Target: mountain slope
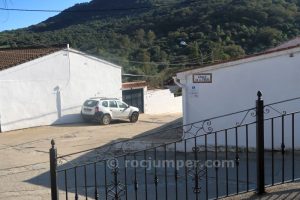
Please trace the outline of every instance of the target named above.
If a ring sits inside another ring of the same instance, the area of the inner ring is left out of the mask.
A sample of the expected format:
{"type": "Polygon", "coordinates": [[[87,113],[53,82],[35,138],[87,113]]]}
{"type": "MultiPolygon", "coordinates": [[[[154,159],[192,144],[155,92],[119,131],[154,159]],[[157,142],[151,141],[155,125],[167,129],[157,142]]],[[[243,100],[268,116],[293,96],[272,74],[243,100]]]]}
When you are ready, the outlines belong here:
{"type": "Polygon", "coordinates": [[[94,0],[89,3],[78,4],[57,15],[39,24],[23,29],[0,33],[0,47],[15,46],[50,45],[60,43],[70,43],[72,47],[97,55],[118,64],[124,66],[126,72],[140,74],[154,75],[158,73],[162,78],[169,74],[169,70],[217,60],[222,60],[257,52],[299,35],[300,31],[300,14],[299,10],[300,0],[255,0],[251,1],[231,0],[167,0],[94,0]]]}

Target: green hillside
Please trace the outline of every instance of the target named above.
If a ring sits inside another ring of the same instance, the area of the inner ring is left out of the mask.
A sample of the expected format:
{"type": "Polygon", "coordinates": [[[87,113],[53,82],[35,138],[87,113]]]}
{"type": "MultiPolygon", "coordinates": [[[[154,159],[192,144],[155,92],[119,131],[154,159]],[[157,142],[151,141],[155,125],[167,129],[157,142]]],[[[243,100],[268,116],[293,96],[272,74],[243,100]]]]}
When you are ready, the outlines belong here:
{"type": "Polygon", "coordinates": [[[173,0],[94,0],[90,3],[78,4],[57,15],[37,25],[22,29],[0,33],[0,47],[15,47],[41,45],[51,45],[61,43],[70,43],[71,47],[99,56],[105,59],[124,66],[125,72],[137,74],[158,75],[158,80],[153,81],[160,84],[172,71],[195,65],[236,57],[261,51],[298,35],[300,31],[300,0],[173,0]]]}

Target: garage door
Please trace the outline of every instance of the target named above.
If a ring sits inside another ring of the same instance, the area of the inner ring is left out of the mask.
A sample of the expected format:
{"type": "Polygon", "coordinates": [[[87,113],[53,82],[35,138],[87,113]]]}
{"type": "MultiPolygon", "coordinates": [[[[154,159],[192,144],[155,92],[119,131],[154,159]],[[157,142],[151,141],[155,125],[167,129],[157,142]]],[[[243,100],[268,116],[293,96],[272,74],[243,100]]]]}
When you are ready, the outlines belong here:
{"type": "Polygon", "coordinates": [[[143,89],[133,89],[131,90],[124,90],[122,93],[123,97],[123,101],[127,103],[127,104],[132,106],[137,107],[139,108],[141,113],[145,112],[144,111],[144,94],[143,89]]]}

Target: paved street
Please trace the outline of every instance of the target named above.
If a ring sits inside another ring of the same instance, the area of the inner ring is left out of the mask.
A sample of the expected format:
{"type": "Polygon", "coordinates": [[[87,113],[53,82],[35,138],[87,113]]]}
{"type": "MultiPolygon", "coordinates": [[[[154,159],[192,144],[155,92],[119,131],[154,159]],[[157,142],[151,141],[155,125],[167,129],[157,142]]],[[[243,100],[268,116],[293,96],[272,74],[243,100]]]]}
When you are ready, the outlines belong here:
{"type": "Polygon", "coordinates": [[[297,183],[292,183],[281,185],[276,186],[272,187],[266,189],[266,194],[259,196],[257,195],[253,192],[243,195],[241,195],[229,198],[225,198],[224,200],[244,200],[248,199],[253,200],[296,200],[300,199],[300,184],[299,182],[297,183]]]}
{"type": "MultiPolygon", "coordinates": [[[[117,122],[107,126],[101,126],[94,124],[82,124],[58,126],[48,126],[21,130],[0,134],[0,200],[22,200],[33,200],[31,199],[45,200],[50,198],[49,182],[48,178],[49,168],[49,157],[50,139],[55,139],[59,155],[63,155],[84,150],[101,146],[128,138],[143,137],[137,141],[165,142],[168,140],[174,140],[181,137],[179,134],[174,134],[170,131],[165,131],[158,134],[152,134],[160,130],[165,130],[180,124],[180,115],[167,115],[161,116],[141,115],[140,122],[133,124],[126,122],[117,122]]],[[[268,199],[272,200],[291,199],[299,199],[300,183],[294,183],[285,185],[268,188],[266,195],[259,197],[252,193],[228,198],[225,200],[250,199],[268,199]]],[[[209,181],[211,189],[211,195],[214,195],[214,171],[212,171],[209,181]]],[[[220,194],[223,193],[224,180],[220,177],[220,194]]],[[[235,188],[235,180],[233,179],[229,186],[235,188]]],[[[255,181],[252,180],[255,176],[251,177],[251,189],[255,181]]],[[[243,172],[240,177],[241,181],[245,179],[243,172]]],[[[250,159],[250,167],[256,163],[250,159]]],[[[242,182],[241,184],[241,191],[244,187],[242,182]]],[[[298,159],[295,166],[299,166],[298,159]]],[[[235,168],[231,175],[234,174],[235,168]]],[[[223,156],[220,152],[219,156],[223,156]]],[[[281,161],[279,159],[276,163],[281,161]]],[[[170,173],[170,179],[172,174],[170,173]]]]}
{"type": "Polygon", "coordinates": [[[87,149],[101,146],[121,139],[134,137],[141,135],[150,130],[165,126],[169,122],[171,122],[181,117],[179,114],[177,115],[141,115],[139,122],[133,124],[125,122],[114,123],[108,126],[101,126],[94,124],[82,124],[58,126],[49,126],[27,129],[4,133],[0,133],[0,199],[10,200],[23,199],[21,200],[44,199],[49,199],[50,189],[42,186],[30,184],[27,181],[49,170],[49,156],[48,152],[50,147],[50,139],[55,139],[59,155],[62,155],[87,149]]]}

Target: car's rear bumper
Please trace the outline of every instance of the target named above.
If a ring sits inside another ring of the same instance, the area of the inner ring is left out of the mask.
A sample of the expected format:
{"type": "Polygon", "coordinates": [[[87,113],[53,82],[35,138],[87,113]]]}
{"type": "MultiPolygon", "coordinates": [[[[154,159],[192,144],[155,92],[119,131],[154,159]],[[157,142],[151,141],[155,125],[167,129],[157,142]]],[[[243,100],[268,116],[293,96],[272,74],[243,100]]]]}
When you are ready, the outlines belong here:
{"type": "Polygon", "coordinates": [[[102,112],[98,112],[96,113],[93,115],[92,115],[81,113],[82,118],[85,120],[97,122],[100,122],[101,118],[102,118],[103,114],[102,112]]]}

